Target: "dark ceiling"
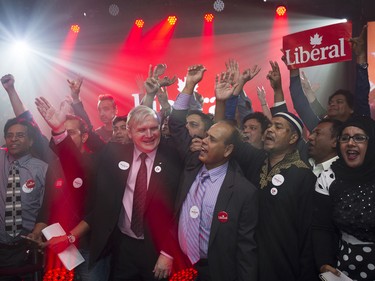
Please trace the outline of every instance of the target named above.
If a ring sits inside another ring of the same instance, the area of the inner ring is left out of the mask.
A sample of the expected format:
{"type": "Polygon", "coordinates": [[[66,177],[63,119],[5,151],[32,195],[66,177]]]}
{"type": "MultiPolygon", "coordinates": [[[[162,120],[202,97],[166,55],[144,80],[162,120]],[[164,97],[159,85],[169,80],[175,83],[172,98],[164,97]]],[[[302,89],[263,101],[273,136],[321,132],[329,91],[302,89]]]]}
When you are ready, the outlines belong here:
{"type": "Polygon", "coordinates": [[[57,33],[64,27],[75,22],[83,26],[95,27],[96,31],[99,28],[108,30],[108,34],[100,33],[101,40],[109,40],[116,37],[119,29],[123,30],[130,27],[136,18],[141,17],[152,24],[172,13],[176,14],[185,23],[183,27],[179,26],[176,36],[184,37],[193,35],[201,30],[200,26],[202,15],[207,12],[214,12],[219,21],[215,22],[215,33],[225,33],[246,31],[250,28],[259,28],[258,24],[254,24],[254,20],[258,21],[263,18],[269,18],[274,12],[275,6],[282,2],[287,5],[289,13],[322,16],[336,18],[347,18],[353,20],[354,26],[361,26],[367,21],[375,21],[375,0],[287,0],[282,1],[270,0],[265,1],[261,0],[223,0],[226,8],[220,14],[213,10],[213,0],[76,0],[0,0],[0,27],[18,29],[25,30],[33,23],[37,22],[47,31],[57,33]],[[109,7],[113,3],[119,7],[119,13],[116,17],[109,14],[109,7]],[[253,23],[246,24],[245,21],[249,21],[253,18],[253,23]]]}

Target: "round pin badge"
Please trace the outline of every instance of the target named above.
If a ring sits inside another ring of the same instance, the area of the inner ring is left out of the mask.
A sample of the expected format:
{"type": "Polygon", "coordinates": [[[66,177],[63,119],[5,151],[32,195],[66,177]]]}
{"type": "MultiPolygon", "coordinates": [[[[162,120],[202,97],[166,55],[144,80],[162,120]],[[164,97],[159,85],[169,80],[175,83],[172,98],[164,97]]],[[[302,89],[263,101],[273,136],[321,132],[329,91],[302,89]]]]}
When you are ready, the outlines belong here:
{"type": "Polygon", "coordinates": [[[30,179],[26,181],[22,187],[23,192],[27,193],[31,193],[33,190],[35,186],[35,181],[32,179],[30,179]]]}
{"type": "Polygon", "coordinates": [[[161,168],[160,166],[156,166],[154,169],[154,170],[156,173],[160,173],[162,169],[161,168]]]}
{"type": "Polygon", "coordinates": [[[284,180],[284,179],[283,175],[279,174],[277,174],[273,176],[272,180],[272,184],[275,186],[279,186],[283,184],[284,180]]]}
{"type": "Polygon", "coordinates": [[[196,206],[192,206],[190,209],[190,217],[194,219],[198,218],[200,212],[198,207],[196,206]]]}
{"type": "Polygon", "coordinates": [[[224,211],[220,211],[218,214],[218,218],[219,222],[224,223],[226,223],[228,220],[228,213],[224,211]]]}
{"type": "Polygon", "coordinates": [[[73,187],[75,188],[79,188],[83,185],[83,181],[82,179],[78,177],[79,178],[74,179],[73,183],[73,187]]]}
{"type": "Polygon", "coordinates": [[[275,196],[276,194],[277,196],[278,190],[278,189],[274,187],[270,189],[272,190],[270,191],[271,195],[275,196]]]}
{"type": "Polygon", "coordinates": [[[122,170],[128,170],[130,166],[130,164],[125,161],[120,161],[118,165],[118,167],[122,170]]]}

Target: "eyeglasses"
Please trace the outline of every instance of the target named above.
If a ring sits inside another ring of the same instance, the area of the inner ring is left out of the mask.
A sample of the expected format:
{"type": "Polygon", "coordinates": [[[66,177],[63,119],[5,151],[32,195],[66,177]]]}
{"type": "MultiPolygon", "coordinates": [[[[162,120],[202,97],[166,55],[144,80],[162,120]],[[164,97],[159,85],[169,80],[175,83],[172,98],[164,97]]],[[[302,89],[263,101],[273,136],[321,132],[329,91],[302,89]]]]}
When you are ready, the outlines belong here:
{"type": "Polygon", "coordinates": [[[369,140],[369,137],[366,135],[361,134],[357,134],[353,136],[346,135],[342,135],[338,137],[338,141],[341,143],[348,143],[352,138],[355,143],[363,143],[369,140]]]}
{"type": "Polygon", "coordinates": [[[26,137],[26,133],[20,132],[16,133],[7,133],[5,136],[6,139],[11,139],[16,138],[18,141],[18,139],[22,139],[26,137]]]}

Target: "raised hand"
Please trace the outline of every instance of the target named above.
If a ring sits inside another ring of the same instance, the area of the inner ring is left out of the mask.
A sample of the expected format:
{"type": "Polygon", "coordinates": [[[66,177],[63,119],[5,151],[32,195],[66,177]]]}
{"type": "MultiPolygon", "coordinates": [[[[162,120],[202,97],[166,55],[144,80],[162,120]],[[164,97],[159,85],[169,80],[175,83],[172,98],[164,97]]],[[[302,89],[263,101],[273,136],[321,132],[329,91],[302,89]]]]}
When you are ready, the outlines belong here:
{"type": "Polygon", "coordinates": [[[193,85],[194,85],[195,88],[195,85],[198,83],[202,80],[204,73],[206,70],[206,68],[202,65],[193,65],[188,68],[187,76],[186,80],[186,84],[193,85]]]}
{"type": "Polygon", "coordinates": [[[275,61],[270,61],[271,69],[272,70],[268,72],[267,78],[270,82],[271,86],[274,90],[279,90],[282,88],[281,77],[281,73],[277,62],[275,61]]]}
{"type": "Polygon", "coordinates": [[[230,72],[221,72],[223,73],[217,75],[215,81],[215,95],[216,99],[220,101],[224,101],[230,98],[230,97],[238,86],[238,83],[233,84],[234,74],[230,72]]]}
{"type": "Polygon", "coordinates": [[[363,63],[367,61],[367,49],[366,51],[367,43],[367,26],[366,24],[363,28],[359,37],[350,38],[349,40],[352,44],[352,48],[354,52],[357,57],[357,62],[359,63],[363,63]]]}
{"type": "Polygon", "coordinates": [[[316,100],[316,96],[315,91],[312,87],[309,80],[308,79],[305,73],[302,70],[300,79],[301,81],[301,85],[304,93],[310,104],[316,100]]]}
{"type": "Polygon", "coordinates": [[[226,71],[229,72],[233,73],[233,79],[234,83],[237,83],[240,77],[240,74],[239,65],[237,61],[233,59],[229,59],[228,62],[225,63],[226,67],[226,71]]]}
{"type": "Polygon", "coordinates": [[[8,75],[4,75],[1,79],[1,82],[3,86],[6,91],[12,90],[14,89],[14,85],[15,81],[14,76],[11,74],[6,74],[8,75]]]}
{"type": "Polygon", "coordinates": [[[251,80],[259,73],[261,69],[258,65],[254,65],[253,68],[246,69],[241,75],[239,79],[245,83],[246,83],[251,80]]]}
{"type": "Polygon", "coordinates": [[[164,74],[167,68],[167,65],[165,64],[159,64],[155,66],[153,70],[153,74],[152,77],[156,79],[157,79],[162,75],[164,74]]]}
{"type": "Polygon", "coordinates": [[[70,111],[70,105],[65,101],[60,105],[60,109],[58,112],[48,101],[48,100],[43,97],[40,97],[35,99],[35,103],[39,112],[53,131],[53,132],[58,133],[64,131],[64,123],[66,120],[66,116],[70,111]]]}
{"type": "Polygon", "coordinates": [[[263,86],[259,87],[258,85],[257,90],[257,96],[261,104],[262,105],[267,104],[266,97],[266,92],[263,86]]]}
{"type": "Polygon", "coordinates": [[[74,102],[80,101],[79,96],[80,91],[82,83],[83,83],[83,77],[80,76],[76,79],[78,80],[71,80],[67,79],[68,84],[70,89],[71,89],[71,96],[74,102]]]}
{"type": "Polygon", "coordinates": [[[175,76],[174,76],[171,78],[170,78],[166,76],[163,78],[158,80],[158,82],[160,85],[160,87],[164,87],[169,86],[173,84],[177,81],[177,77],[175,76]]]}

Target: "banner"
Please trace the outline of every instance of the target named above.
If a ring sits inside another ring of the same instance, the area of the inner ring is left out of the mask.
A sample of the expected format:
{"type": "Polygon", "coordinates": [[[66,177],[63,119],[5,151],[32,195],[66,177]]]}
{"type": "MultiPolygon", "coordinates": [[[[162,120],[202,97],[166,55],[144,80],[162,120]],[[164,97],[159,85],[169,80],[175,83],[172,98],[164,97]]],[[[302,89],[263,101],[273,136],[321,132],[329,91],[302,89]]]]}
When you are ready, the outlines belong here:
{"type": "Polygon", "coordinates": [[[352,52],[349,40],[352,36],[352,22],[346,22],[308,30],[288,35],[283,37],[283,48],[289,69],[296,69],[304,67],[347,61],[352,59],[352,52]]]}

